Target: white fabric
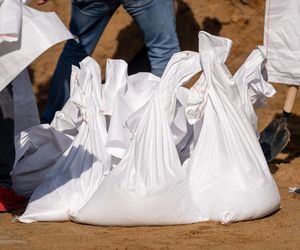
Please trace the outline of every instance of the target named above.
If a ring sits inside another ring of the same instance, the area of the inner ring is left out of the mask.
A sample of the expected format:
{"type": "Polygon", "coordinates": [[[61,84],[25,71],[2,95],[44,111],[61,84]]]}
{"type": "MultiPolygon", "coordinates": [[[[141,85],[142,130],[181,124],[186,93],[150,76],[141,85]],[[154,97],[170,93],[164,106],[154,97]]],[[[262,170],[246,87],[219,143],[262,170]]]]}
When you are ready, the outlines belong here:
{"type": "MultiPolygon", "coordinates": [[[[184,122],[185,126],[181,125],[181,134],[185,131],[185,135],[178,138],[177,148],[180,159],[184,167],[186,167],[189,159],[193,151],[198,139],[199,134],[199,130],[201,127],[201,122],[204,112],[202,112],[207,100],[207,87],[202,77],[190,88],[190,89],[185,95],[181,94],[187,91],[183,88],[179,88],[179,92],[176,96],[182,105],[178,110],[171,128],[175,125],[178,129],[178,124],[177,120],[180,120],[183,125],[184,122]]],[[[172,131],[174,132],[174,128],[172,131]]]]}
{"type": "MultiPolygon", "coordinates": [[[[69,99],[61,111],[57,112],[50,126],[46,124],[44,124],[30,128],[19,135],[15,137],[15,148],[16,154],[14,167],[11,173],[12,178],[13,188],[18,194],[26,197],[30,197],[35,189],[46,179],[56,175],[57,172],[61,171],[61,162],[57,162],[60,158],[64,159],[69,152],[75,136],[78,134],[78,128],[82,122],[82,119],[80,118],[78,108],[73,100],[69,99]]],[[[70,89],[74,92],[73,82],[74,83],[78,74],[76,69],[72,70],[70,89]]]]}
{"type": "Polygon", "coordinates": [[[144,225],[162,225],[192,223],[200,220],[204,220],[193,203],[190,194],[185,170],[181,166],[170,128],[171,119],[173,119],[176,101],[175,88],[184,83],[199,69],[199,57],[197,52],[182,52],[174,55],[168,64],[157,89],[147,104],[128,150],[121,161],[103,181],[99,186],[89,201],[77,212],[70,214],[71,219],[78,222],[96,225],[119,225],[123,226],[144,225]]]}
{"type": "Polygon", "coordinates": [[[106,115],[112,115],[113,109],[114,104],[116,95],[119,90],[120,89],[126,85],[127,79],[127,70],[128,66],[126,62],[122,60],[110,59],[108,59],[106,65],[106,78],[105,83],[102,89],[102,113],[106,115]]]}
{"type": "Polygon", "coordinates": [[[46,124],[42,124],[22,132],[21,133],[15,144],[16,155],[14,168],[11,173],[12,183],[13,183],[12,188],[20,195],[26,197],[30,197],[35,189],[44,181],[47,174],[50,170],[50,174],[55,174],[57,170],[52,167],[62,154],[68,149],[72,142],[72,138],[46,124]]]}
{"type": "Polygon", "coordinates": [[[14,118],[15,116],[14,123],[15,135],[19,135],[21,131],[23,131],[29,128],[40,124],[40,120],[35,97],[32,91],[32,86],[27,69],[25,69],[14,79],[12,83],[13,87],[14,111],[14,118]]]}
{"type": "MultiPolygon", "coordinates": [[[[22,24],[20,37],[14,42],[4,42],[0,43],[0,91],[8,84],[37,57],[53,45],[64,40],[74,38],[71,34],[59,19],[55,13],[47,13],[38,11],[22,4],[22,13],[19,9],[15,14],[14,21],[19,22],[20,15],[22,14],[22,24]]],[[[0,14],[0,25],[11,19],[4,19],[8,16],[0,14]]],[[[7,2],[9,4],[16,0],[5,0],[0,7],[1,12],[2,10],[2,5],[7,2]]],[[[8,17],[12,18],[13,16],[8,17]]]]}
{"type": "Polygon", "coordinates": [[[300,0],[266,0],[264,38],[264,45],[267,50],[267,58],[268,62],[267,66],[269,78],[269,81],[287,84],[300,85],[300,11],[300,0]]]}
{"type": "Polygon", "coordinates": [[[38,187],[33,193],[25,212],[19,219],[21,222],[44,221],[54,220],[57,221],[68,219],[68,213],[78,210],[90,197],[95,191],[105,174],[109,172],[111,167],[110,156],[106,154],[104,144],[107,135],[104,115],[100,112],[101,82],[101,74],[99,65],[92,59],[88,57],[80,63],[80,69],[73,67],[73,71],[71,91],[72,94],[69,101],[76,105],[77,112],[72,111],[77,115],[77,126],[78,134],[76,134],[70,148],[56,162],[51,168],[58,170],[54,174],[51,170],[47,173],[47,177],[38,187]]]}
{"type": "Polygon", "coordinates": [[[150,73],[139,73],[127,77],[127,64],[123,66],[123,70],[121,70],[116,67],[111,72],[122,80],[122,84],[119,84],[120,88],[116,94],[113,102],[113,106],[108,133],[108,138],[106,144],[106,150],[112,155],[121,159],[128,148],[134,132],[128,128],[130,122],[132,126],[137,126],[141,115],[144,111],[134,113],[137,111],[150,99],[160,80],[160,78],[150,73]],[[135,117],[130,117],[134,114],[135,113],[135,117]]]}
{"type": "Polygon", "coordinates": [[[186,118],[186,108],[188,100],[188,96],[191,91],[188,89],[184,87],[180,87],[177,89],[176,98],[177,96],[176,111],[175,116],[170,128],[172,132],[173,136],[181,163],[182,163],[187,159],[190,157],[190,153],[192,150],[192,146],[191,141],[193,140],[194,136],[194,131],[193,126],[189,124],[186,118]]]}
{"type": "Polygon", "coordinates": [[[276,92],[272,85],[267,82],[266,62],[265,51],[264,47],[257,47],[248,57],[244,63],[239,69],[234,76],[234,80],[236,81],[240,94],[243,107],[247,116],[253,127],[256,132],[257,136],[259,136],[259,132],[257,128],[257,117],[254,109],[260,108],[264,106],[266,102],[266,98],[273,96],[276,92]]]}
{"type": "Polygon", "coordinates": [[[204,108],[200,112],[204,112],[199,138],[188,165],[190,190],[194,199],[202,215],[207,218],[225,223],[236,221],[253,219],[262,217],[278,209],[280,205],[280,197],[276,186],[256,137],[255,132],[250,123],[243,108],[236,83],[224,63],[231,48],[231,40],[224,38],[212,36],[204,32],[199,32],[199,49],[203,71],[201,82],[207,86],[207,93],[208,97],[204,108]]]}
{"type": "MultiPolygon", "coordinates": [[[[260,218],[278,209],[280,205],[280,197],[276,186],[256,137],[255,125],[252,121],[254,111],[251,105],[261,104],[273,91],[264,78],[264,56],[262,48],[255,50],[249,57],[234,77],[230,73],[224,64],[230,52],[232,42],[228,39],[210,35],[204,32],[199,32],[199,53],[186,51],[174,54],[160,79],[148,73],[140,73],[127,78],[127,64],[119,61],[110,61],[112,70],[108,76],[107,84],[101,91],[101,81],[100,70],[95,61],[87,57],[80,65],[80,69],[73,67],[71,79],[71,97],[62,111],[58,112],[50,128],[41,128],[58,132],[72,141],[68,148],[49,149],[49,156],[43,159],[44,163],[39,159],[46,156],[26,146],[17,148],[19,163],[27,161],[26,166],[30,166],[30,161],[38,164],[25,171],[27,175],[18,174],[19,180],[14,184],[31,182],[35,173],[40,172],[41,184],[35,189],[25,212],[20,218],[20,222],[72,220],[76,222],[98,225],[117,225],[122,226],[183,224],[214,219],[223,223],[260,218]],[[107,144],[113,138],[117,138],[112,155],[119,151],[121,160],[118,164],[111,161],[107,144]],[[200,78],[190,90],[181,87],[195,74],[201,70],[203,71],[200,78]],[[107,135],[104,114],[112,115],[109,130],[107,135]],[[49,165],[49,161],[55,158],[55,163],[49,165]]],[[[48,148],[52,147],[54,139],[50,136],[48,148]]],[[[31,137],[28,142],[37,140],[31,137]]]]}
{"type": "Polygon", "coordinates": [[[2,0],[0,3],[0,43],[5,42],[3,41],[10,42],[14,42],[18,40],[22,22],[22,4],[20,0],[2,0]]]}

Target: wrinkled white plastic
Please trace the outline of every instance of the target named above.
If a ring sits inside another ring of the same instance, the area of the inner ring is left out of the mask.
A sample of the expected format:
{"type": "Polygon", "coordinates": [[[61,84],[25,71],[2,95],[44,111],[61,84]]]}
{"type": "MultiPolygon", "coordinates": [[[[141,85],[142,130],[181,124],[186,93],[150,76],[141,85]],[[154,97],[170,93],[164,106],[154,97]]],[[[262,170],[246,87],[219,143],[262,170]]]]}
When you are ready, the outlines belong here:
{"type": "MultiPolygon", "coordinates": [[[[11,173],[14,190],[19,194],[29,198],[35,190],[47,177],[56,176],[56,171],[60,171],[61,163],[56,163],[63,154],[63,158],[69,153],[70,147],[73,142],[74,138],[78,133],[78,128],[82,122],[82,120],[79,116],[79,112],[78,108],[72,99],[69,99],[61,111],[57,112],[50,126],[46,124],[44,124],[30,128],[19,135],[15,137],[16,154],[14,167],[11,173]]],[[[74,94],[74,85],[77,75],[77,68],[72,71],[70,88],[73,96],[74,94]]]]}
{"type": "MultiPolygon", "coordinates": [[[[113,67],[113,63],[109,63],[110,69],[110,73],[122,80],[115,79],[115,84],[119,86],[118,90],[113,99],[113,110],[112,108],[110,123],[108,131],[108,138],[106,144],[106,150],[112,155],[121,159],[128,148],[133,136],[133,131],[129,128],[128,122],[134,123],[136,124],[131,126],[137,126],[140,119],[140,115],[144,112],[137,112],[134,117],[130,117],[148,101],[159,84],[160,78],[150,73],[143,72],[128,76],[127,73],[127,65],[123,60],[122,69],[119,67],[113,67]]],[[[108,79],[111,79],[110,74],[108,79]]]]}
{"type": "Polygon", "coordinates": [[[199,68],[195,62],[199,61],[198,53],[192,52],[182,52],[174,55],[168,64],[157,89],[147,104],[129,147],[122,160],[103,181],[99,186],[91,198],[78,212],[70,214],[71,219],[78,222],[99,225],[120,225],[124,226],[143,225],[160,225],[192,223],[203,219],[192,201],[189,190],[185,171],[181,166],[170,128],[168,117],[172,120],[176,98],[174,89],[182,84],[192,76],[199,68]]]}
{"type": "Polygon", "coordinates": [[[102,94],[101,98],[102,102],[101,106],[103,114],[111,116],[113,111],[114,106],[115,98],[119,90],[126,85],[127,79],[128,78],[127,74],[127,70],[128,66],[126,62],[124,60],[108,59],[106,65],[106,78],[105,83],[102,89],[102,94]]]}
{"type": "Polygon", "coordinates": [[[16,150],[15,165],[11,173],[13,188],[19,195],[26,197],[30,197],[35,189],[44,181],[45,177],[50,170],[51,174],[55,174],[57,169],[52,167],[62,154],[68,149],[72,142],[72,138],[69,137],[62,132],[55,129],[46,124],[42,124],[22,132],[15,143],[16,150]]]}
{"type": "Polygon", "coordinates": [[[264,45],[266,48],[266,53],[268,62],[267,65],[269,81],[286,84],[300,85],[300,28],[299,30],[300,22],[300,0],[266,0],[264,36],[264,45]]]}
{"type": "Polygon", "coordinates": [[[19,27],[20,33],[21,34],[13,36],[15,40],[10,42],[4,40],[0,45],[0,91],[8,84],[36,58],[53,45],[64,40],[70,39],[74,38],[55,13],[47,13],[38,11],[23,4],[19,5],[20,1],[12,0],[5,0],[0,7],[0,12],[4,11],[4,15],[0,14],[0,25],[11,28],[13,33],[17,32],[15,27],[19,27]],[[5,2],[14,14],[6,13],[6,9],[2,9],[5,2]],[[18,2],[18,8],[13,8],[12,4],[18,2]],[[7,26],[8,21],[13,27],[7,26]],[[21,23],[21,27],[17,26],[21,23]]]}
{"type": "MultiPolygon", "coordinates": [[[[223,223],[260,218],[278,209],[280,205],[280,199],[278,191],[257,139],[252,120],[254,111],[251,104],[263,103],[264,97],[270,95],[273,91],[263,77],[264,57],[261,49],[254,51],[234,77],[230,73],[224,64],[230,52],[232,42],[228,39],[210,35],[204,32],[199,32],[199,52],[184,51],[173,55],[161,79],[146,73],[140,73],[127,78],[126,63],[110,61],[112,70],[108,76],[107,85],[101,90],[101,82],[100,71],[95,61],[87,57],[80,65],[81,69],[73,68],[71,79],[71,97],[64,108],[65,112],[58,112],[51,126],[72,140],[72,144],[44,174],[44,180],[33,193],[26,211],[20,218],[21,222],[71,220],[77,222],[98,225],[117,225],[124,226],[185,224],[208,220],[215,220],[223,223]],[[119,150],[121,161],[114,164],[110,161],[108,142],[111,138],[117,138],[113,155],[119,150]],[[202,75],[190,90],[182,87],[195,74],[202,70],[202,75]],[[107,135],[104,114],[111,115],[109,130],[115,132],[107,135]]],[[[31,152],[25,148],[24,160],[31,152]]]]}
{"type": "MultiPolygon", "coordinates": [[[[69,148],[56,162],[51,168],[55,169],[55,174],[49,170],[45,179],[34,191],[25,212],[19,219],[21,222],[45,221],[54,220],[59,221],[68,219],[68,211],[78,210],[94,192],[105,174],[109,172],[111,167],[110,156],[105,153],[104,144],[107,135],[104,115],[100,112],[101,82],[100,66],[92,59],[88,57],[80,63],[80,70],[73,66],[73,71],[70,102],[76,105],[77,112],[72,112],[76,114],[77,121],[75,122],[78,132],[75,136],[69,148]]],[[[59,111],[56,116],[62,116],[59,111]]]]}
{"type": "Polygon", "coordinates": [[[255,131],[251,125],[243,108],[237,85],[224,63],[231,48],[231,40],[224,38],[212,36],[204,32],[199,32],[199,52],[201,56],[201,63],[203,71],[201,83],[206,85],[208,97],[204,108],[202,108],[203,116],[198,140],[188,164],[190,191],[202,215],[210,220],[215,220],[223,223],[260,218],[278,209],[280,205],[280,197],[276,186],[256,137],[255,131]]]}
{"type": "Polygon", "coordinates": [[[18,40],[22,22],[22,4],[20,0],[4,0],[0,1],[0,44],[5,41],[6,42],[14,42],[18,40]]]}
{"type": "Polygon", "coordinates": [[[54,13],[43,13],[32,9],[23,5],[27,1],[15,0],[2,0],[0,3],[0,92],[8,83],[12,82],[13,86],[14,98],[15,135],[19,136],[20,132],[40,123],[35,97],[32,92],[31,83],[27,69],[23,69],[40,54],[51,46],[60,41],[71,38],[71,34],[66,29],[54,13]],[[60,32],[57,37],[57,30],[60,32]]]}
{"type": "Polygon", "coordinates": [[[266,60],[264,47],[257,47],[248,57],[244,63],[239,69],[234,76],[234,79],[236,82],[240,93],[242,104],[247,116],[258,136],[259,136],[259,132],[257,128],[257,117],[254,109],[260,108],[264,106],[266,102],[266,98],[273,96],[276,92],[272,85],[267,82],[266,60]]]}

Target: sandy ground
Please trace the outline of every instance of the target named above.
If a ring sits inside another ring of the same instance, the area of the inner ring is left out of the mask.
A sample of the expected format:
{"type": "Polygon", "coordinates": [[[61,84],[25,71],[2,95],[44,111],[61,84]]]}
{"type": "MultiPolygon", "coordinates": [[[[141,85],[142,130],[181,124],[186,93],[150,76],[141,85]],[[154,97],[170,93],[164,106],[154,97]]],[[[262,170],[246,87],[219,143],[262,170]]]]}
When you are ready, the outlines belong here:
{"type": "MultiPolygon", "coordinates": [[[[300,199],[287,192],[289,187],[300,186],[300,101],[294,107],[295,114],[289,126],[291,133],[291,140],[285,151],[270,164],[270,169],[278,185],[282,200],[281,210],[267,217],[259,220],[235,223],[225,226],[212,222],[178,226],[125,228],[115,227],[97,227],[77,224],[68,222],[60,223],[46,223],[24,224],[13,222],[14,215],[23,211],[16,211],[11,214],[0,214],[0,249],[165,249],[300,249],[300,199]]],[[[254,47],[262,43],[263,30],[264,0],[244,0],[245,4],[238,0],[185,0],[179,2],[177,19],[179,36],[182,49],[197,50],[197,32],[202,29],[214,34],[228,37],[234,41],[232,53],[227,64],[230,70],[234,73],[254,47]]],[[[130,61],[143,46],[142,36],[130,17],[121,7],[114,15],[96,49],[93,56],[101,65],[104,73],[106,58],[121,58],[130,61]]],[[[48,84],[63,44],[52,48],[36,60],[31,67],[34,91],[41,111],[43,110],[47,97],[48,84]]],[[[275,97],[270,99],[266,108],[258,111],[260,129],[267,125],[283,106],[286,89],[284,85],[274,84],[278,92],[275,97]]],[[[69,1],[53,0],[39,9],[56,12],[67,25],[69,12],[69,1]]]]}

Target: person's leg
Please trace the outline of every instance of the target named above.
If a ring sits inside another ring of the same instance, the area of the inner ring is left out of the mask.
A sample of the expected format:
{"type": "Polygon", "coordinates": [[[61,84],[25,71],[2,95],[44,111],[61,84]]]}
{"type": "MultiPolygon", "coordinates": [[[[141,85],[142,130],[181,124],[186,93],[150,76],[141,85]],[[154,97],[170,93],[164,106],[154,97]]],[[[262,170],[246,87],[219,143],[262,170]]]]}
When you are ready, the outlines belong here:
{"type": "Polygon", "coordinates": [[[27,200],[19,196],[12,190],[11,185],[11,180],[10,173],[13,167],[15,158],[14,133],[14,110],[13,89],[12,84],[10,84],[0,92],[0,212],[5,212],[16,209],[23,208],[27,205],[27,200]]]}
{"type": "Polygon", "coordinates": [[[10,84],[0,92],[0,186],[10,187],[11,185],[10,173],[12,169],[14,162],[15,158],[14,135],[14,107],[13,98],[12,85],[10,84]]]}
{"type": "Polygon", "coordinates": [[[283,111],[283,117],[284,115],[287,119],[290,118],[293,108],[295,102],[298,89],[299,86],[295,85],[289,85],[286,99],[284,104],[283,111]]]}
{"type": "Polygon", "coordinates": [[[138,0],[122,0],[124,7],[130,15],[134,18],[144,35],[144,39],[148,50],[148,54],[151,65],[151,72],[159,76],[161,76],[168,62],[172,55],[180,50],[178,39],[176,31],[175,13],[173,0],[146,0],[142,1],[138,0]]]}
{"type": "Polygon", "coordinates": [[[73,40],[68,40],[60,57],[50,85],[50,87],[47,106],[45,111],[42,116],[42,122],[51,123],[56,111],[61,110],[65,103],[69,97],[69,86],[71,71],[71,66],[74,65],[78,66],[80,61],[81,61],[87,56],[91,55],[104,29],[112,15],[119,5],[116,1],[94,0],[72,0],[72,11],[70,25],[70,31],[79,39],[79,43],[73,40]]]}
{"type": "Polygon", "coordinates": [[[282,112],[280,117],[275,119],[271,121],[268,125],[260,134],[259,141],[266,159],[269,162],[273,160],[278,154],[284,150],[290,140],[290,132],[288,128],[288,123],[292,116],[292,112],[294,104],[296,99],[298,88],[300,86],[294,85],[289,85],[287,94],[282,112]]]}

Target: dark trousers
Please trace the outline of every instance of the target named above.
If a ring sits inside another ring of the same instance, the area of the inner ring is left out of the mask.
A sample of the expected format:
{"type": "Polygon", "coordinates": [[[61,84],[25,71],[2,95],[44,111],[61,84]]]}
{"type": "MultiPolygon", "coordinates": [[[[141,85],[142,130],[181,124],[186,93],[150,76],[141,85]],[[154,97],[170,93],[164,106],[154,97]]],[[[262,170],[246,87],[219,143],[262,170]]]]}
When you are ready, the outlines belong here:
{"type": "Polygon", "coordinates": [[[7,187],[11,186],[10,172],[13,166],[15,157],[14,136],[14,112],[13,97],[13,93],[12,84],[10,84],[0,92],[0,186],[7,186],[7,187]]]}

